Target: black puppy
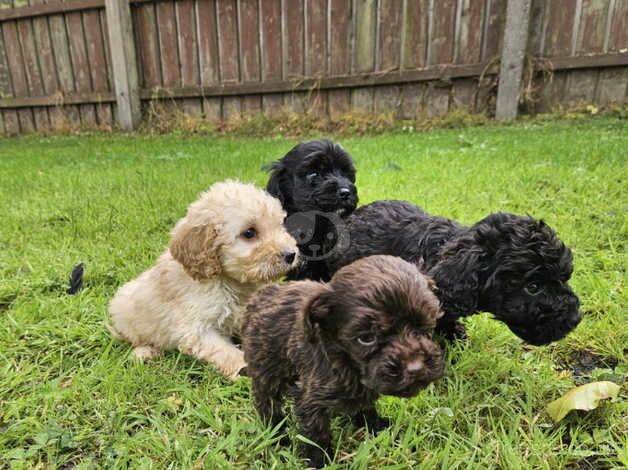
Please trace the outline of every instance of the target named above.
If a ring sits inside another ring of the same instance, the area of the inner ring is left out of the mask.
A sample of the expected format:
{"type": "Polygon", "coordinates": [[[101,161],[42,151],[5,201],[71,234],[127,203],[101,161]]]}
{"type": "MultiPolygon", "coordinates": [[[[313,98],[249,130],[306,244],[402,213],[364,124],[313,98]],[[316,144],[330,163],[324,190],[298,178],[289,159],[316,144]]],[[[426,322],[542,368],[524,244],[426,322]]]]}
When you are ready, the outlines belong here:
{"type": "MultiPolygon", "coordinates": [[[[392,256],[374,256],[359,260],[338,271],[328,284],[306,281],[272,285],[258,291],[249,303],[243,319],[242,338],[248,374],[251,378],[255,405],[262,418],[274,426],[283,420],[282,401],[288,395],[293,395],[301,434],[315,442],[327,453],[332,452],[330,417],[337,413],[349,414],[357,425],[365,425],[374,432],[384,429],[390,421],[377,415],[374,402],[381,394],[409,397],[442,376],[444,368],[441,350],[430,338],[441,312],[431,279],[421,274],[415,265],[392,256]]],[[[304,445],[301,452],[316,468],[324,465],[324,452],[317,447],[304,445]]]]}
{"type": "Polygon", "coordinates": [[[351,156],[338,144],[326,139],[321,139],[298,144],[281,159],[270,165],[271,175],[266,188],[269,193],[280,200],[287,213],[286,228],[297,241],[301,254],[302,263],[287,276],[290,280],[309,279],[319,280],[328,277],[324,258],[328,256],[328,250],[335,250],[341,238],[342,219],[354,210],[358,201],[357,190],[355,186],[355,170],[351,156]]]}
{"type": "Polygon", "coordinates": [[[358,209],[345,221],[350,243],[326,260],[330,274],[359,258],[376,254],[389,254],[416,263],[435,280],[445,316],[439,320],[438,328],[450,338],[464,334],[464,329],[457,319],[482,311],[491,312],[517,335],[532,345],[543,345],[562,338],[577,326],[581,319],[578,298],[567,283],[573,271],[572,253],[549,226],[530,217],[501,213],[493,213],[469,228],[447,218],[429,215],[420,208],[404,201],[377,201],[358,209]]]}

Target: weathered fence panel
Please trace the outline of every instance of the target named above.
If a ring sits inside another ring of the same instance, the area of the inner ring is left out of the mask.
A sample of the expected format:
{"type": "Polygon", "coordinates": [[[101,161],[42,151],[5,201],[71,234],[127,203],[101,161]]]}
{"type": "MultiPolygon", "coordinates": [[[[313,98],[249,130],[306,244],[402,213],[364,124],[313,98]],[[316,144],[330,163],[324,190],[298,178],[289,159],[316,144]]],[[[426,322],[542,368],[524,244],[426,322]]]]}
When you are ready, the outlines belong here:
{"type": "MultiPolygon", "coordinates": [[[[504,37],[507,0],[130,0],[136,62],[128,65],[138,72],[137,90],[145,111],[156,103],[211,120],[228,119],[248,113],[274,114],[282,109],[333,115],[356,109],[372,112],[391,112],[398,117],[437,116],[457,107],[473,111],[492,109],[495,103],[496,75],[504,37]]],[[[117,111],[114,69],[104,0],[0,0],[0,133],[12,134],[72,125],[112,127],[117,111]]],[[[527,103],[526,109],[539,111],[588,102],[604,104],[625,102],[628,77],[628,0],[532,0],[524,69],[533,65],[540,69],[550,69],[552,79],[543,84],[536,75],[537,102],[527,103]]]]}

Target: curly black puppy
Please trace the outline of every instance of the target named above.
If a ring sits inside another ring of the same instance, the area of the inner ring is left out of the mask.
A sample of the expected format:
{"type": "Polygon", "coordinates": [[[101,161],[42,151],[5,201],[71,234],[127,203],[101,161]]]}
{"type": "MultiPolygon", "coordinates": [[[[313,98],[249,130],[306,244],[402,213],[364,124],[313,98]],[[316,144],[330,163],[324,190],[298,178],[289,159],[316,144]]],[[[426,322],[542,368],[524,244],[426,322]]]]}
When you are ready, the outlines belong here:
{"type": "Polygon", "coordinates": [[[325,452],[331,452],[330,414],[336,412],[351,415],[355,424],[365,425],[375,433],[389,425],[388,419],[379,417],[375,409],[375,402],[380,394],[409,397],[442,376],[444,367],[440,347],[430,339],[441,312],[431,279],[421,274],[415,265],[392,256],[374,256],[361,259],[338,271],[328,284],[309,281],[299,281],[272,285],[260,290],[250,302],[243,320],[242,338],[248,374],[252,379],[254,403],[262,418],[276,426],[282,419],[282,397],[293,394],[301,434],[318,444],[320,448],[309,445],[302,446],[302,454],[315,467],[323,466],[325,452]]]}
{"type": "Polygon", "coordinates": [[[302,263],[287,276],[290,280],[307,279],[321,280],[328,277],[324,260],[328,254],[324,249],[334,249],[341,235],[339,229],[342,225],[342,218],[350,214],[355,208],[358,201],[357,190],[355,186],[355,170],[351,156],[338,144],[326,139],[321,139],[298,144],[283,157],[269,166],[271,175],[266,188],[269,193],[280,200],[287,213],[286,228],[297,241],[300,249],[302,263]]]}
{"type": "Polygon", "coordinates": [[[534,345],[543,345],[561,339],[577,326],[581,319],[578,298],[567,283],[573,271],[572,253],[549,226],[530,217],[495,212],[468,228],[445,217],[431,216],[420,208],[404,201],[378,201],[359,208],[345,221],[350,243],[327,259],[329,273],[359,258],[376,254],[389,254],[416,263],[434,279],[438,288],[437,293],[445,314],[437,328],[451,338],[464,334],[464,329],[457,319],[482,311],[490,312],[522,339],[534,345]]]}

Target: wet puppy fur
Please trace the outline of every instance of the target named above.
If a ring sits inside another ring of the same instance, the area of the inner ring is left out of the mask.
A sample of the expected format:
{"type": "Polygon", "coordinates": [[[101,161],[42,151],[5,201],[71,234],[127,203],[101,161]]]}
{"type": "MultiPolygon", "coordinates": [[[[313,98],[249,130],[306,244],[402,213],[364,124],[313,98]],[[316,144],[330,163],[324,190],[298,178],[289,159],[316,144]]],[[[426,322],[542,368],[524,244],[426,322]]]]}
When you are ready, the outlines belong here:
{"type": "Polygon", "coordinates": [[[438,318],[442,315],[431,279],[421,274],[415,265],[391,256],[374,256],[362,259],[338,271],[329,283],[299,281],[273,285],[260,290],[246,308],[242,338],[248,374],[252,379],[255,406],[263,419],[275,427],[283,419],[282,400],[287,395],[293,395],[300,433],[320,446],[302,445],[302,456],[310,460],[310,466],[321,467],[332,450],[330,418],[334,413],[349,414],[356,425],[365,425],[375,433],[390,424],[386,418],[379,417],[375,409],[375,401],[382,394],[408,398],[443,375],[442,350],[430,339],[438,318]]]}
{"type": "Polygon", "coordinates": [[[287,275],[290,280],[308,279],[319,280],[329,278],[324,260],[325,254],[323,248],[332,246],[337,240],[337,223],[333,222],[349,215],[357,207],[358,197],[355,182],[355,170],[351,156],[338,144],[326,139],[319,139],[298,144],[283,157],[267,166],[271,173],[266,189],[272,195],[280,200],[284,209],[287,213],[286,226],[290,233],[297,241],[301,255],[301,264],[287,275]]]}
{"type": "Polygon", "coordinates": [[[378,201],[358,208],[345,222],[350,242],[344,251],[336,251],[326,262],[331,273],[359,258],[376,254],[386,254],[396,256],[417,264],[434,279],[438,288],[437,292],[445,315],[439,322],[438,328],[451,338],[465,333],[458,319],[481,311],[490,312],[520,338],[533,345],[543,345],[561,339],[576,327],[581,320],[578,298],[568,283],[573,270],[573,254],[549,226],[541,220],[505,213],[494,213],[469,227],[443,217],[429,215],[420,208],[404,201],[378,201]]]}

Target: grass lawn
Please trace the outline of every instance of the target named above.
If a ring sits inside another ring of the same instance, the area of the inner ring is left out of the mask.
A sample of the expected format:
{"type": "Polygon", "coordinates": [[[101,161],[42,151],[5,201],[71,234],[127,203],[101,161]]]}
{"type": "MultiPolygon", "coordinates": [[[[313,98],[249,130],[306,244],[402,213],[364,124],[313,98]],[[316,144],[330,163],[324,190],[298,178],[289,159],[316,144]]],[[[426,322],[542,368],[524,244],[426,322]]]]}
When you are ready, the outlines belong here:
{"type": "MultiPolygon", "coordinates": [[[[229,384],[210,367],[173,351],[146,365],[132,362],[128,345],[112,340],[104,326],[108,301],[119,286],[153,264],[168,240],[169,230],[199,192],[217,180],[237,178],[263,185],[268,177],[259,167],[287,152],[296,141],[278,137],[265,139],[163,136],[98,135],[94,136],[0,138],[0,467],[112,467],[302,468],[292,448],[279,448],[274,435],[259,422],[251,402],[249,378],[229,384]],[[85,289],[75,296],[65,295],[69,273],[79,260],[85,263],[85,289]]],[[[572,286],[580,296],[585,318],[575,332],[556,344],[538,348],[525,345],[504,327],[483,314],[468,319],[469,339],[448,349],[448,375],[413,399],[382,398],[378,404],[381,413],[393,418],[393,426],[376,437],[367,437],[340,418],[334,422],[336,468],[624,468],[628,466],[627,346],[626,283],[628,223],[628,123],[620,120],[598,118],[422,133],[391,134],[339,139],[356,160],[358,189],[362,204],[378,199],[408,199],[431,212],[471,223],[496,210],[530,214],[546,220],[575,252],[572,286]],[[588,413],[573,413],[554,426],[544,406],[575,385],[606,378],[625,385],[620,398],[588,413]]]]}

